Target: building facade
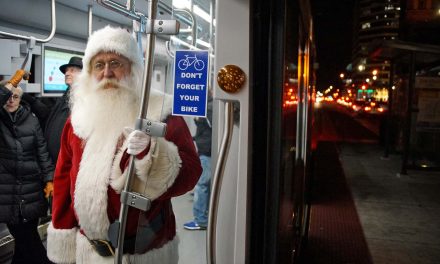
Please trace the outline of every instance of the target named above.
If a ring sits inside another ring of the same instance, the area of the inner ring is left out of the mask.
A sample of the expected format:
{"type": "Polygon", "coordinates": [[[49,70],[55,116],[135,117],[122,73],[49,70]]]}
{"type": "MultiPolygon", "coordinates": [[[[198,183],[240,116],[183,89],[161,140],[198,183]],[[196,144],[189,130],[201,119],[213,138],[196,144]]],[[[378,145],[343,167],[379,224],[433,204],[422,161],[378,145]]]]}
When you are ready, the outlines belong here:
{"type": "Polygon", "coordinates": [[[389,84],[390,74],[390,62],[386,60],[368,60],[369,48],[372,42],[380,40],[393,40],[399,38],[399,28],[401,17],[401,4],[399,0],[357,0],[355,5],[354,16],[354,34],[352,56],[352,68],[351,77],[352,81],[351,86],[357,92],[356,99],[363,100],[374,99],[380,101],[387,101],[387,88],[389,84]]]}

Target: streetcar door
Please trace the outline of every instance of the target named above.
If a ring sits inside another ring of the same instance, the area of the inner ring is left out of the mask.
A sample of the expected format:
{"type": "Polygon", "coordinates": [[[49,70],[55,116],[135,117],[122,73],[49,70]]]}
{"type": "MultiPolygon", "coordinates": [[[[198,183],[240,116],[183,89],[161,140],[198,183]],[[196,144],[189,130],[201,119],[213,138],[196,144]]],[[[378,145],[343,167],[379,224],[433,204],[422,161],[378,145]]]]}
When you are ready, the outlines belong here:
{"type": "Polygon", "coordinates": [[[302,237],[306,235],[307,213],[306,189],[308,164],[306,159],[310,154],[310,105],[313,89],[311,68],[313,64],[312,26],[309,1],[265,0],[222,0],[215,3],[215,54],[213,74],[214,103],[213,146],[213,173],[209,221],[207,235],[207,263],[293,263],[298,256],[302,237]]]}
{"type": "Polygon", "coordinates": [[[249,231],[248,221],[250,212],[249,203],[249,159],[251,155],[249,151],[251,135],[249,128],[250,124],[250,82],[249,78],[250,70],[250,0],[222,0],[216,1],[215,8],[215,53],[213,75],[214,106],[212,154],[213,163],[211,199],[207,235],[207,263],[248,263],[249,231]],[[229,142],[223,142],[226,136],[229,142]],[[221,170],[221,175],[217,173],[221,170]]]}
{"type": "Polygon", "coordinates": [[[206,234],[206,263],[293,263],[299,252],[301,241],[306,232],[307,214],[306,188],[310,139],[311,114],[310,110],[313,86],[311,68],[313,64],[313,35],[309,1],[268,0],[172,0],[173,12],[184,25],[179,35],[170,39],[173,49],[202,49],[209,51],[210,85],[213,91],[214,107],[212,122],[212,183],[208,227],[206,234]],[[193,24],[183,8],[190,9],[198,25],[193,24]]]}
{"type": "MultiPolygon", "coordinates": [[[[230,106],[235,117],[230,124],[233,126],[230,136],[231,141],[227,156],[223,158],[224,163],[223,172],[224,177],[219,187],[215,190],[211,187],[211,200],[214,196],[219,199],[215,210],[217,218],[213,225],[208,224],[208,230],[212,227],[216,234],[206,245],[200,244],[192,246],[198,250],[194,254],[206,253],[211,245],[215,248],[214,261],[210,261],[208,257],[203,256],[203,263],[246,263],[249,241],[248,234],[249,204],[248,192],[249,182],[248,161],[250,140],[249,123],[249,100],[250,96],[249,83],[250,39],[250,0],[171,0],[172,12],[181,24],[180,34],[171,38],[168,47],[172,56],[176,50],[209,50],[209,85],[213,92],[212,143],[211,160],[212,175],[214,175],[225,130],[225,111],[230,106]],[[224,87],[231,87],[230,91],[222,90],[218,84],[218,80],[223,81],[224,87]]],[[[181,239],[180,262],[186,264],[187,256],[193,253],[184,251],[185,245],[200,242],[200,237],[205,232],[195,232],[184,230],[179,234],[181,239]]],[[[184,68],[192,62],[188,61],[183,64],[169,65],[168,69],[175,67],[184,68]]],[[[175,198],[176,209],[181,201],[175,198]]],[[[210,207],[210,216],[214,208],[210,207]]],[[[199,263],[197,258],[192,260],[199,263]]],[[[176,213],[177,218],[181,217],[176,213]]]]}

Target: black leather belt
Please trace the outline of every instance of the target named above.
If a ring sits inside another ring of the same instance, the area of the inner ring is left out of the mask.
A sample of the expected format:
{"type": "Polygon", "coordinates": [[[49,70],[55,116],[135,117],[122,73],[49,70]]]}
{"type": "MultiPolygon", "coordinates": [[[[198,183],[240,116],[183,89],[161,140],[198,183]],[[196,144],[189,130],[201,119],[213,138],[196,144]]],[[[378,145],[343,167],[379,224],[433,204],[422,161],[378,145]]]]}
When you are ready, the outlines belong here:
{"type": "Polygon", "coordinates": [[[113,256],[115,255],[115,251],[110,242],[106,240],[92,240],[88,239],[90,243],[97,253],[101,256],[106,257],[113,256]]]}
{"type": "MultiPolygon", "coordinates": [[[[123,251],[124,254],[140,254],[145,253],[149,245],[153,242],[157,232],[162,228],[164,221],[163,215],[163,211],[162,211],[150,221],[146,223],[143,223],[138,226],[138,231],[135,237],[128,238],[124,240],[123,251]],[[137,246],[137,240],[143,242],[137,246]]],[[[99,239],[91,240],[83,233],[97,253],[103,257],[115,256],[115,249],[110,241],[106,240],[99,239]]]]}

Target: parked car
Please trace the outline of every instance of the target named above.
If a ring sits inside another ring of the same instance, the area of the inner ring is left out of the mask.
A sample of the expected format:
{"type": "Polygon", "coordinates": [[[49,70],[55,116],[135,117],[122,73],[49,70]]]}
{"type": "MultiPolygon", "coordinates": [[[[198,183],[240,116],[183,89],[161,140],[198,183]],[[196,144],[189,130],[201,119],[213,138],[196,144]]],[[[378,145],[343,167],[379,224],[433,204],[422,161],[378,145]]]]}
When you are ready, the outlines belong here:
{"type": "Polygon", "coordinates": [[[374,113],[378,114],[382,114],[388,111],[388,103],[384,102],[380,102],[376,103],[376,104],[374,108],[374,113]]]}
{"type": "Polygon", "coordinates": [[[371,108],[369,104],[369,103],[370,102],[357,100],[352,103],[351,107],[355,113],[362,113],[367,112],[371,110],[371,108]]]}
{"type": "Polygon", "coordinates": [[[351,107],[354,112],[360,114],[369,114],[378,115],[382,114],[388,110],[388,106],[387,103],[382,102],[368,101],[359,101],[359,100],[353,102],[351,107]]]}

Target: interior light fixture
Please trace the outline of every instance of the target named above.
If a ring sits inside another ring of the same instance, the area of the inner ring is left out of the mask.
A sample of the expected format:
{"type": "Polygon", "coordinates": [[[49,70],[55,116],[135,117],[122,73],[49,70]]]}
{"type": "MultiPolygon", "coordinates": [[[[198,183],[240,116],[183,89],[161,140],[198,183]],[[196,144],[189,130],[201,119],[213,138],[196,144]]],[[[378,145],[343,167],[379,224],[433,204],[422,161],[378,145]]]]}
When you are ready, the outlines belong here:
{"type": "Polygon", "coordinates": [[[211,16],[197,5],[194,5],[193,10],[195,14],[199,16],[203,19],[209,23],[211,23],[211,16]]]}
{"type": "MultiPolygon", "coordinates": [[[[200,39],[197,39],[196,42],[198,44],[205,47],[210,48],[210,43],[207,42],[200,39]]],[[[188,36],[186,39],[189,41],[192,41],[192,36],[188,36]]]]}
{"type": "Polygon", "coordinates": [[[201,49],[197,48],[190,44],[174,36],[171,36],[170,39],[171,41],[175,42],[192,50],[199,50],[201,49]]]}
{"type": "Polygon", "coordinates": [[[186,8],[191,9],[191,4],[190,0],[173,0],[172,3],[173,7],[180,9],[186,8]]]}

